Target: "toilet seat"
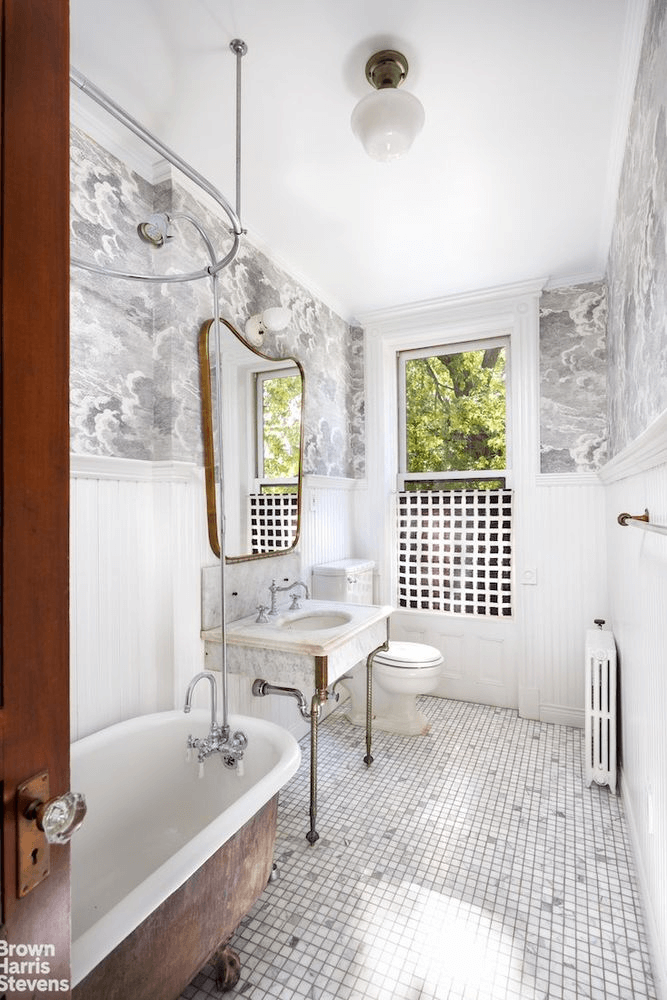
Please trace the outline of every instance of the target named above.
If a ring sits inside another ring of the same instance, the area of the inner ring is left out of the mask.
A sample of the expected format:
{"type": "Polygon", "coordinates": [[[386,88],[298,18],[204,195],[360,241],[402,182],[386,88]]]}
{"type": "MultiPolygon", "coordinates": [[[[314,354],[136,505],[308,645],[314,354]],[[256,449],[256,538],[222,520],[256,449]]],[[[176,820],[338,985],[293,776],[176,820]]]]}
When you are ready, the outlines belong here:
{"type": "Polygon", "coordinates": [[[375,664],[402,669],[417,670],[437,666],[442,663],[443,657],[437,648],[424,644],[411,642],[391,641],[388,650],[382,650],[375,655],[373,662],[375,664]]]}

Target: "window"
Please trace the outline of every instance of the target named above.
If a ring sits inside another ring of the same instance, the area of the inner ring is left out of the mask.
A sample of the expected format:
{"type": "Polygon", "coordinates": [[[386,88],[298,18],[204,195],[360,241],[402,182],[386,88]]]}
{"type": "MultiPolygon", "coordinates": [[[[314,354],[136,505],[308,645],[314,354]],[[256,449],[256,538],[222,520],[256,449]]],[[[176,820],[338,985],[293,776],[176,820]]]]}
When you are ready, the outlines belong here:
{"type": "Polygon", "coordinates": [[[512,615],[511,566],[512,493],[508,487],[508,423],[507,416],[508,340],[496,339],[478,343],[425,349],[399,353],[399,470],[397,516],[398,552],[398,603],[401,608],[506,618],[512,615]]]}
{"type": "Polygon", "coordinates": [[[407,489],[435,488],[446,483],[451,487],[473,485],[477,488],[504,486],[507,475],[507,405],[508,345],[506,339],[495,339],[477,344],[433,348],[399,353],[399,404],[400,424],[399,487],[407,489]]]}
{"type": "Polygon", "coordinates": [[[298,483],[300,452],[302,379],[298,371],[291,367],[278,372],[257,372],[255,378],[256,425],[256,464],[257,492],[250,496],[250,519],[251,549],[253,553],[279,551],[293,544],[298,525],[298,483]]]}
{"type": "Polygon", "coordinates": [[[257,476],[261,492],[295,492],[298,479],[300,446],[302,381],[299,372],[291,367],[279,372],[257,372],[256,377],[257,448],[257,476]]]}

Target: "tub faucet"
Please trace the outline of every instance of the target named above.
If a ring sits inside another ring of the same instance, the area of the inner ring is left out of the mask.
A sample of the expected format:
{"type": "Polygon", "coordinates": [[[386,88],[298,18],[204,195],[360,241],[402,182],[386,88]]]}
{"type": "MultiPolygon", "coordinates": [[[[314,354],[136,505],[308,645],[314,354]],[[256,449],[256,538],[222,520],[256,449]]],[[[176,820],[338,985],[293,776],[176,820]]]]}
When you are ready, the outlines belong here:
{"type": "Polygon", "coordinates": [[[217,685],[215,675],[209,671],[202,671],[193,677],[187,688],[184,706],[184,713],[190,713],[192,706],[192,698],[194,690],[200,680],[206,679],[210,682],[211,696],[211,722],[208,735],[204,738],[197,738],[191,735],[187,739],[187,748],[198,750],[198,760],[200,764],[213,753],[218,752],[222,754],[225,765],[229,767],[235,767],[242,758],[248,740],[242,732],[236,732],[231,736],[229,726],[221,727],[217,720],[217,685]]]}
{"type": "Polygon", "coordinates": [[[215,676],[211,671],[202,671],[193,677],[188,686],[186,693],[184,708],[184,713],[190,713],[192,706],[192,698],[194,690],[200,680],[205,679],[209,681],[211,690],[211,732],[222,732],[217,722],[217,686],[215,676]]]}
{"type": "MultiPolygon", "coordinates": [[[[269,588],[271,595],[271,607],[269,611],[269,615],[274,616],[278,614],[276,606],[276,596],[278,592],[288,591],[296,587],[303,587],[305,599],[309,599],[309,591],[307,585],[301,581],[296,581],[282,587],[278,587],[274,579],[269,588]]],[[[293,602],[290,610],[296,610],[300,607],[296,595],[293,595],[293,602]]]]}

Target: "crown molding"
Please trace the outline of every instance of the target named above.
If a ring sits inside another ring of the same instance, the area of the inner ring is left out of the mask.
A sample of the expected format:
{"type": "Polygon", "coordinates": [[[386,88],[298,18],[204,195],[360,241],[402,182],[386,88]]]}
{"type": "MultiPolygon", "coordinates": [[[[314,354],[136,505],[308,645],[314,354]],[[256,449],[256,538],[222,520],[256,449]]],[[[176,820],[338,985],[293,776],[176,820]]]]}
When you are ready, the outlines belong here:
{"type": "Polygon", "coordinates": [[[171,165],[125,128],[76,87],[72,87],[70,98],[70,120],[72,125],[78,128],[104,149],[117,158],[131,170],[153,185],[171,178],[171,165]]]}
{"type": "Polygon", "coordinates": [[[360,314],[357,318],[358,324],[365,328],[378,327],[385,329],[403,329],[407,321],[413,327],[437,321],[446,316],[463,309],[484,308],[490,305],[496,309],[500,305],[513,307],[514,301],[527,297],[539,295],[545,286],[547,278],[536,278],[520,282],[460,293],[439,298],[415,302],[360,314]]]}
{"type": "Polygon", "coordinates": [[[605,273],[598,270],[585,272],[559,277],[550,278],[546,283],[544,287],[544,291],[554,290],[588,284],[603,282],[605,279],[605,273]]]}

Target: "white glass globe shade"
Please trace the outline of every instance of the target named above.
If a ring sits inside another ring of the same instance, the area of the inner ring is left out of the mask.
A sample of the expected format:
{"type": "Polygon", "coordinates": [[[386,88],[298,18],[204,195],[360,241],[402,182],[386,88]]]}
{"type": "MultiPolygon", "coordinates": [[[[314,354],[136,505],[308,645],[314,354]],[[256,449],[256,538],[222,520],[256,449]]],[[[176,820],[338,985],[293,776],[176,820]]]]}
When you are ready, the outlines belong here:
{"type": "Polygon", "coordinates": [[[281,331],[289,324],[291,317],[289,309],[278,306],[265,309],[261,315],[262,322],[266,330],[273,332],[281,331]]]}
{"type": "Polygon", "coordinates": [[[359,102],[354,109],[351,118],[351,126],[354,133],[359,139],[370,157],[380,161],[387,161],[401,157],[407,152],[424,125],[425,117],[423,108],[418,99],[408,92],[388,87],[370,93],[359,102]]]}
{"type": "Polygon", "coordinates": [[[247,320],[244,329],[246,339],[254,346],[262,346],[266,332],[277,332],[284,329],[290,322],[291,314],[289,309],[282,307],[269,307],[260,314],[256,314],[247,320]]]}

